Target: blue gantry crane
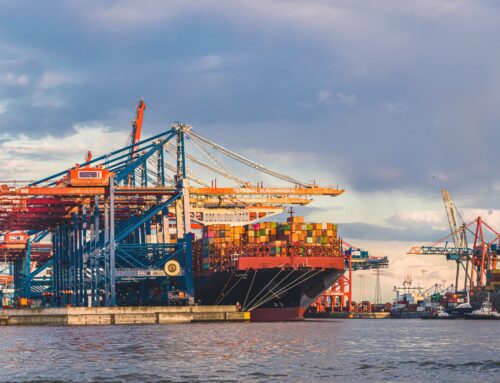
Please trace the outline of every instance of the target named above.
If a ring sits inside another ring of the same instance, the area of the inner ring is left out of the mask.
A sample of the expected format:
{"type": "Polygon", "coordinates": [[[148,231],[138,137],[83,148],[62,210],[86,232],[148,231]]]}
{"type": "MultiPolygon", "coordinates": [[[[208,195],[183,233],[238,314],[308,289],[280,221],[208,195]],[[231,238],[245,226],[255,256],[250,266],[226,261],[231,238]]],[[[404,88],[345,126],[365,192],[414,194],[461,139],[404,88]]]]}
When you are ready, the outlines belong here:
{"type": "Polygon", "coordinates": [[[81,306],[148,305],[169,303],[173,290],[184,292],[188,299],[193,297],[192,255],[193,225],[206,219],[203,215],[207,206],[223,213],[209,214],[209,218],[217,220],[217,214],[227,219],[245,220],[249,222],[266,214],[275,214],[284,210],[283,204],[308,204],[312,195],[337,196],[344,191],[337,188],[325,188],[304,183],[258,164],[203,137],[186,124],[176,123],[165,131],[143,140],[139,140],[145,103],[138,103],[133,136],[129,145],[95,158],[89,152],[82,163],[21,187],[0,185],[0,226],[7,233],[23,233],[18,243],[0,243],[0,255],[13,265],[16,304],[23,305],[35,298],[50,306],[81,306]],[[252,184],[231,173],[228,168],[222,165],[209,150],[215,151],[268,176],[277,178],[295,185],[275,188],[252,184]],[[215,181],[210,185],[195,174],[194,169],[187,166],[188,160],[205,171],[225,178],[236,183],[236,187],[217,187],[215,181]],[[186,140],[193,143],[212,163],[208,164],[186,151],[186,140]],[[256,205],[258,214],[251,211],[256,205]]]}

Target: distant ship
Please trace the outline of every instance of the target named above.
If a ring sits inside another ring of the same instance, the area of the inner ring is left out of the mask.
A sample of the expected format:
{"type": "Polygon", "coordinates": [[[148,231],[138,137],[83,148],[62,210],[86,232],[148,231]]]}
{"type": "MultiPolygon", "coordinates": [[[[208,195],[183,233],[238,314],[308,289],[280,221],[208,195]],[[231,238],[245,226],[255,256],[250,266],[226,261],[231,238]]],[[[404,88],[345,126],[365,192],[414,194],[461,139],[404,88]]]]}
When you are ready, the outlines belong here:
{"type": "Polygon", "coordinates": [[[425,308],[422,304],[424,300],[423,292],[423,288],[412,286],[412,280],[410,276],[407,276],[403,282],[403,286],[399,287],[395,286],[393,290],[394,290],[396,294],[390,314],[390,318],[403,319],[417,319],[427,315],[425,308]]]}

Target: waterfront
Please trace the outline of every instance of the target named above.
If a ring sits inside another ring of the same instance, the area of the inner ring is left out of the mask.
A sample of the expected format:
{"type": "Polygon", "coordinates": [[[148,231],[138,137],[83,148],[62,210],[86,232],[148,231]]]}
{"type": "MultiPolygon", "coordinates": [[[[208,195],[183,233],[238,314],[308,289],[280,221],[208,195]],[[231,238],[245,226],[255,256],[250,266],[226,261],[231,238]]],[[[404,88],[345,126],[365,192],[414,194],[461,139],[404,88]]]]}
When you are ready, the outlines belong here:
{"type": "Polygon", "coordinates": [[[497,341],[500,327],[497,321],[452,321],[392,320],[321,320],[297,323],[229,323],[117,326],[61,327],[0,327],[0,382],[105,382],[256,381],[310,381],[357,382],[361,381],[464,382],[474,380],[485,382],[496,382],[500,373],[500,347],[497,341]]]}

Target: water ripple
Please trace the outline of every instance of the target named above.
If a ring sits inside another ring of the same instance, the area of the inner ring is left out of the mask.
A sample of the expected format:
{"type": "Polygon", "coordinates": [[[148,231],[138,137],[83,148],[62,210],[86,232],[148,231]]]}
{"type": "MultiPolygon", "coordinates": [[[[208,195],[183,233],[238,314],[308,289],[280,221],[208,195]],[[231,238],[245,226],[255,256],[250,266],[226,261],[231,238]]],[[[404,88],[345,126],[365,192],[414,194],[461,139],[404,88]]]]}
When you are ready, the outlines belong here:
{"type": "Polygon", "coordinates": [[[357,320],[323,321],[296,323],[249,323],[245,324],[222,323],[130,326],[49,327],[0,327],[0,382],[149,382],[153,383],[166,382],[313,382],[326,381],[357,382],[361,381],[386,382],[470,381],[497,382],[500,371],[499,344],[491,334],[498,334],[498,322],[479,323],[460,321],[450,322],[410,320],[357,320]]]}

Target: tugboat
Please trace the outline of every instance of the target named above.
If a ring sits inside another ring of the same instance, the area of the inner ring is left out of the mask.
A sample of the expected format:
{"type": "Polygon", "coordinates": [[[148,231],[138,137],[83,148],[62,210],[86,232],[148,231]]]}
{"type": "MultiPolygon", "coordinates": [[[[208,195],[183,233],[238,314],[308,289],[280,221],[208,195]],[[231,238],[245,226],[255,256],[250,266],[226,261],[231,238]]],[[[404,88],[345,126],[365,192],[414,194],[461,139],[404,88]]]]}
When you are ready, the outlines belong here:
{"type": "Polygon", "coordinates": [[[444,310],[443,306],[438,306],[435,310],[431,311],[429,315],[425,315],[420,318],[423,319],[442,319],[447,320],[452,319],[456,319],[459,317],[456,315],[450,314],[444,310]]]}
{"type": "Polygon", "coordinates": [[[480,309],[475,310],[470,313],[465,314],[464,319],[486,320],[500,320],[500,313],[497,312],[490,300],[490,294],[488,294],[488,299],[484,301],[480,309]]]}

